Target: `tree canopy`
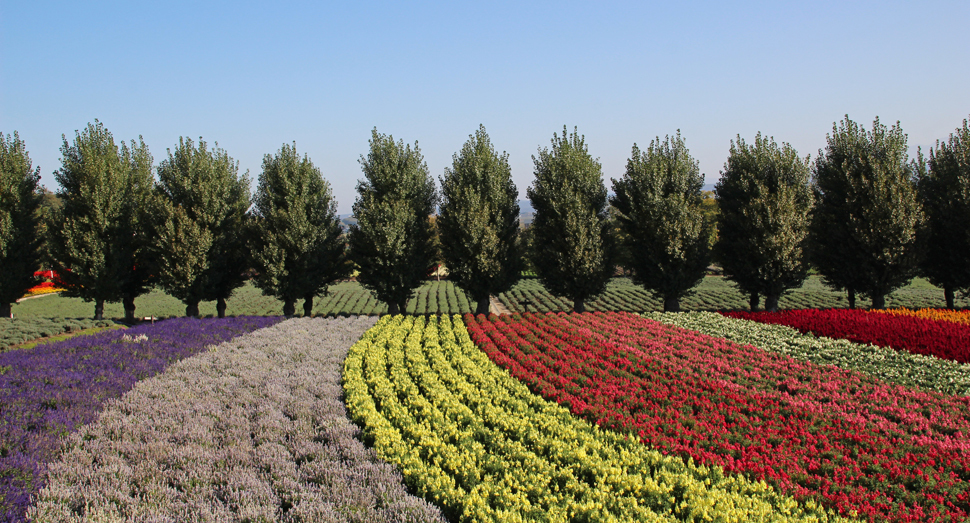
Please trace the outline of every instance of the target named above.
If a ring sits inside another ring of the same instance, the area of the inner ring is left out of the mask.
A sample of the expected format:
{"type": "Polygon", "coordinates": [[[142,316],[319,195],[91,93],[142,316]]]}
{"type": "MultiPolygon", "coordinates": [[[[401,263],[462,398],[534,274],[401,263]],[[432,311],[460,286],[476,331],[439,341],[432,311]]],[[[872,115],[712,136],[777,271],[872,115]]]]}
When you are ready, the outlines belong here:
{"type": "Polygon", "coordinates": [[[760,295],[765,295],[765,310],[777,310],[779,298],[786,292],[801,286],[807,276],[805,249],[808,234],[809,216],[813,203],[810,181],[809,158],[801,158],[787,142],[779,145],[773,140],[758,133],[753,144],[748,144],[739,136],[731,144],[729,156],[715,191],[719,210],[718,237],[714,252],[716,260],[724,270],[727,278],[735,283],[742,292],[751,296],[753,309],[760,295]]]}
{"type": "Polygon", "coordinates": [[[76,133],[73,145],[63,138],[61,168],[54,172],[61,189],[58,194],[64,204],[51,213],[48,226],[50,255],[65,295],[95,302],[95,319],[102,319],[104,301],[123,301],[128,322],[134,321],[134,298],[148,290],[152,272],[148,228],[152,183],[152,158],[143,140],[117,146],[112,135],[99,120],[76,133]]]}
{"type": "Polygon", "coordinates": [[[286,316],[294,315],[296,299],[304,299],[304,316],[312,315],[313,298],[327,292],[327,287],[336,280],[348,276],[350,268],[346,260],[345,245],[330,186],[307,156],[299,157],[295,143],[291,146],[284,144],[275,155],[265,155],[254,199],[253,244],[254,265],[257,272],[255,284],[266,295],[278,297],[284,303],[283,312],[286,316]]]}
{"type": "Polygon", "coordinates": [[[416,141],[413,148],[402,141],[395,142],[392,136],[378,133],[376,127],[372,132],[368,154],[359,158],[364,177],[357,185],[358,196],[353,206],[354,215],[358,223],[351,225],[349,235],[350,255],[359,270],[358,281],[388,305],[391,315],[405,311],[407,301],[427,277],[435,262],[436,256],[433,239],[434,233],[430,219],[438,202],[438,193],[416,141]]]}
{"type": "Polygon", "coordinates": [[[16,131],[11,135],[0,134],[0,268],[0,318],[11,318],[11,304],[23,296],[35,283],[34,273],[39,270],[41,261],[40,208],[42,196],[39,191],[40,167],[34,169],[25,145],[16,131]]]}
{"type": "Polygon", "coordinates": [[[460,288],[467,292],[477,304],[475,313],[488,314],[490,296],[509,290],[519,279],[522,265],[517,238],[519,231],[518,191],[512,180],[507,154],[498,155],[491,143],[484,126],[480,126],[453,158],[452,168],[445,168],[445,176],[441,179],[442,201],[437,226],[440,233],[440,249],[451,280],[460,288]]]}
{"type": "Polygon", "coordinates": [[[698,162],[692,158],[679,132],[675,136],[652,140],[646,151],[641,151],[635,143],[624,174],[620,180],[612,179],[614,195],[609,201],[618,212],[617,220],[623,233],[622,238],[629,255],[627,262],[633,270],[633,281],[642,286],[664,301],[664,311],[679,311],[681,300],[703,279],[709,260],[709,224],[705,218],[701,194],[704,178],[699,171],[698,162]]]}
{"type": "Polygon", "coordinates": [[[884,308],[886,295],[909,282],[915,273],[921,252],[917,236],[923,221],[923,213],[917,195],[915,171],[908,160],[907,139],[898,122],[890,129],[875,119],[870,132],[847,117],[833,126],[833,133],[827,136],[827,147],[820,152],[814,164],[812,183],[816,203],[810,225],[810,255],[813,264],[823,276],[823,281],[834,288],[847,290],[850,294],[850,305],[854,305],[854,292],[871,298],[873,308],[884,308]]]}
{"type": "Polygon", "coordinates": [[[589,155],[584,139],[575,128],[570,134],[564,126],[562,136],[554,134],[550,149],[540,149],[537,156],[533,156],[535,181],[526,191],[535,211],[535,217],[532,225],[534,246],[532,261],[541,282],[550,292],[573,301],[576,312],[585,312],[585,301],[603,292],[614,271],[614,246],[607,209],[607,191],[603,183],[601,163],[589,155]]]}
{"type": "Polygon", "coordinates": [[[927,219],[925,250],[921,271],[931,283],[944,289],[945,300],[948,308],[953,308],[955,291],[960,290],[970,295],[970,128],[964,119],[962,128],[957,128],[946,142],[937,142],[936,147],[930,150],[928,171],[921,156],[918,178],[918,191],[927,219]]]}
{"type": "Polygon", "coordinates": [[[198,316],[199,301],[216,300],[218,317],[225,317],[226,302],[235,289],[243,285],[249,258],[245,246],[246,213],[250,204],[249,181],[246,175],[239,176],[237,163],[217,144],[213,150],[200,138],[198,144],[187,138],[180,138],[178,146],[159,164],[157,190],[160,197],[156,240],[159,284],[171,295],[186,304],[186,316],[198,316]]]}

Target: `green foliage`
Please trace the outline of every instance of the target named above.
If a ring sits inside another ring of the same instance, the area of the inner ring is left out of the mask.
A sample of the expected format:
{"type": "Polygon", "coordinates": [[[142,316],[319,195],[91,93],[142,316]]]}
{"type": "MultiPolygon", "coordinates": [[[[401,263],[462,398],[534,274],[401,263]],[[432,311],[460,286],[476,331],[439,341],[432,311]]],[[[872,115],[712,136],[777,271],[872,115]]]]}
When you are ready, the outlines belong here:
{"type": "Polygon", "coordinates": [[[105,320],[94,320],[87,318],[53,317],[17,317],[8,321],[0,322],[0,351],[12,346],[16,346],[42,338],[52,337],[65,338],[78,333],[87,332],[94,328],[116,325],[112,322],[105,320]]]}
{"type": "Polygon", "coordinates": [[[198,316],[198,302],[205,300],[219,300],[224,314],[224,303],[245,280],[243,274],[248,267],[245,236],[246,216],[250,198],[248,177],[238,175],[238,164],[221,148],[209,149],[205,141],[200,140],[197,146],[191,139],[180,138],[178,145],[158,167],[159,223],[156,239],[159,283],[166,291],[187,305],[187,315],[198,316]]]}
{"type": "Polygon", "coordinates": [[[718,240],[715,246],[715,258],[727,275],[745,295],[766,295],[765,309],[777,310],[779,298],[791,289],[799,287],[807,276],[807,266],[804,253],[813,198],[809,183],[810,171],[808,158],[799,158],[798,153],[787,143],[779,145],[771,138],[763,137],[759,132],[752,146],[739,137],[731,143],[730,154],[715,191],[719,211],[718,240]]]}
{"type": "Polygon", "coordinates": [[[392,314],[403,312],[413,292],[427,276],[436,259],[433,238],[434,233],[430,219],[438,199],[433,180],[416,142],[413,149],[401,141],[395,143],[392,136],[380,134],[373,129],[368,156],[361,156],[360,162],[365,178],[357,184],[358,198],[352,206],[357,223],[350,227],[349,241],[351,257],[359,269],[358,280],[388,306],[392,314]]]}
{"type": "Polygon", "coordinates": [[[40,178],[40,167],[34,170],[24,143],[15,130],[12,136],[0,134],[0,318],[11,318],[10,304],[23,296],[35,283],[34,272],[40,269],[41,253],[41,242],[39,230],[41,196],[38,190],[40,178]]]}
{"type": "Polygon", "coordinates": [[[810,226],[810,255],[813,264],[831,287],[860,293],[871,298],[873,308],[884,308],[885,296],[907,283],[915,273],[920,254],[917,236],[923,220],[923,213],[918,199],[913,167],[908,161],[907,140],[898,123],[889,129],[876,118],[870,133],[847,117],[833,127],[833,133],[827,136],[827,145],[815,161],[812,184],[816,202],[810,226]]]}
{"type": "Polygon", "coordinates": [[[492,145],[484,127],[480,126],[479,130],[465,143],[460,153],[454,155],[452,168],[446,168],[442,180],[442,202],[437,223],[443,260],[448,268],[450,279],[471,295],[478,304],[477,313],[487,313],[489,296],[507,291],[519,278],[522,263],[517,241],[519,210],[517,199],[518,192],[512,180],[507,153],[499,156],[492,145]]]}
{"type": "Polygon", "coordinates": [[[679,311],[679,301],[702,280],[709,261],[709,224],[705,221],[701,193],[704,177],[699,171],[698,162],[692,158],[678,130],[676,137],[667,136],[662,143],[657,137],[642,153],[635,143],[624,175],[620,180],[612,179],[614,194],[610,201],[618,212],[617,220],[624,234],[624,243],[629,252],[628,262],[633,270],[633,280],[664,300],[664,311],[679,311]]]}
{"type": "Polygon", "coordinates": [[[351,270],[346,258],[336,206],[329,184],[306,155],[300,159],[294,142],[292,146],[283,145],[276,155],[265,155],[254,200],[253,254],[257,273],[255,283],[265,294],[274,296],[283,301],[283,315],[293,315],[295,299],[305,299],[304,307],[306,315],[312,311],[313,297],[327,293],[327,287],[336,280],[347,276],[351,270]]]}
{"type": "Polygon", "coordinates": [[[935,149],[931,149],[928,172],[921,157],[918,181],[918,191],[927,219],[925,254],[920,271],[934,284],[944,289],[947,306],[952,309],[955,289],[970,294],[970,128],[964,119],[963,126],[950,135],[948,142],[937,142],[935,149]]]}
{"type": "Polygon", "coordinates": [[[610,223],[607,207],[607,192],[603,183],[601,164],[589,155],[584,139],[576,130],[568,135],[564,125],[562,136],[554,135],[551,149],[540,149],[537,157],[533,155],[535,182],[526,192],[535,210],[535,218],[532,225],[534,241],[532,259],[538,277],[546,287],[555,294],[573,300],[576,312],[582,312],[586,300],[604,291],[607,283],[614,271],[614,249],[613,238],[609,233],[610,223]]]}
{"type": "MultiPolygon", "coordinates": [[[[338,281],[329,286],[327,294],[314,300],[311,314],[315,316],[381,315],[387,314],[387,304],[379,300],[367,289],[356,281],[338,281]]],[[[470,303],[467,294],[448,280],[424,282],[414,293],[404,309],[414,314],[448,314],[469,313],[474,311],[474,303],[470,303]]],[[[15,320],[35,320],[39,318],[75,318],[88,311],[88,306],[80,299],[51,294],[39,298],[27,300],[18,304],[15,320]]],[[[227,300],[226,314],[232,316],[254,315],[265,316],[279,315],[283,302],[272,296],[266,296],[249,280],[227,300]]],[[[160,319],[182,316],[185,308],[183,303],[160,289],[156,289],[137,298],[139,316],[160,319]]],[[[199,315],[205,317],[215,317],[218,313],[215,302],[200,302],[199,315]]],[[[105,308],[105,318],[120,319],[124,312],[120,304],[107,304],[105,308]]]]}
{"type": "Polygon", "coordinates": [[[73,146],[63,137],[61,168],[54,173],[62,189],[57,193],[64,205],[51,213],[48,224],[50,252],[54,268],[61,276],[66,295],[80,297],[87,301],[95,301],[95,319],[102,319],[104,302],[124,300],[127,320],[134,319],[134,298],[148,290],[152,271],[150,241],[148,231],[152,181],[152,158],[143,140],[116,146],[112,135],[98,120],[76,134],[73,146]]]}
{"type": "MultiPolygon", "coordinates": [[[[614,278],[609,282],[605,291],[587,303],[588,310],[597,312],[614,311],[639,312],[663,310],[663,301],[634,283],[628,278],[614,278]]],[[[685,310],[700,311],[740,310],[748,308],[748,297],[738,291],[737,286],[720,276],[707,276],[681,304],[685,310]]],[[[506,292],[497,297],[512,312],[568,312],[572,310],[572,303],[555,296],[537,280],[532,278],[522,280],[506,292]]],[[[781,297],[779,301],[779,308],[786,309],[842,308],[847,306],[845,294],[834,290],[823,284],[819,276],[809,276],[802,286],[781,297]]],[[[905,307],[913,309],[940,307],[942,303],[940,289],[921,279],[916,279],[910,284],[900,289],[887,299],[887,307],[905,307]]],[[[970,306],[970,297],[958,301],[958,305],[970,306]]],[[[861,306],[868,306],[869,302],[862,299],[861,306]]]]}

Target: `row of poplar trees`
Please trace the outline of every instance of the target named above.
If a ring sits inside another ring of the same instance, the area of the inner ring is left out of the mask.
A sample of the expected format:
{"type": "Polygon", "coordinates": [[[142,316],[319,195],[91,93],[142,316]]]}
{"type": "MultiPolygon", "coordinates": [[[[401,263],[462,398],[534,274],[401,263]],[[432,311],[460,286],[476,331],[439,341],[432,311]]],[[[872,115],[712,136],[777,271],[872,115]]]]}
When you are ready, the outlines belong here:
{"type": "Polygon", "coordinates": [[[810,267],[815,267],[829,286],[847,291],[852,308],[857,294],[870,298],[874,308],[884,307],[886,295],[921,273],[943,289],[950,308],[956,291],[970,291],[970,130],[966,124],[924,157],[908,160],[906,138],[898,124],[889,129],[876,120],[869,131],[847,118],[836,124],[814,163],[759,133],[752,145],[737,137],[714,192],[720,213],[713,222],[702,207],[703,176],[680,135],[653,140],[645,151],[635,145],[622,178],[612,180],[613,196],[607,194],[600,163],[589,154],[583,137],[565,129],[533,157],[535,180],[526,192],[535,210],[530,250],[519,239],[517,192],[505,153],[498,155],[483,127],[471,135],[442,177],[440,194],[418,148],[373,131],[353,209],[357,222],[343,236],[329,185],[306,155],[300,156],[293,144],[265,156],[255,195],[250,196],[248,179],[224,150],[184,138],[155,169],[144,141],[117,144],[97,120],[62,146],[62,167],[55,172],[61,204],[39,218],[39,177],[17,135],[0,137],[0,204],[0,315],[9,317],[10,305],[30,286],[45,251],[67,294],[95,302],[95,317],[102,317],[104,301],[123,301],[128,321],[134,320],[134,298],[156,285],[186,304],[186,315],[197,315],[200,301],[216,301],[219,315],[225,315],[226,301],[251,273],[257,288],[284,301],[284,314],[293,315],[298,299],[309,316],[315,298],[357,267],[359,281],[397,314],[441,256],[454,282],[471,296],[479,313],[488,311],[489,296],[508,290],[519,279],[526,255],[542,283],[552,292],[572,300],[576,311],[585,311],[585,302],[603,291],[615,271],[619,250],[635,281],[663,300],[665,311],[679,310],[679,301],[692,292],[713,260],[757,308],[763,295],[766,309],[777,309],[779,297],[803,283],[810,267]]]}

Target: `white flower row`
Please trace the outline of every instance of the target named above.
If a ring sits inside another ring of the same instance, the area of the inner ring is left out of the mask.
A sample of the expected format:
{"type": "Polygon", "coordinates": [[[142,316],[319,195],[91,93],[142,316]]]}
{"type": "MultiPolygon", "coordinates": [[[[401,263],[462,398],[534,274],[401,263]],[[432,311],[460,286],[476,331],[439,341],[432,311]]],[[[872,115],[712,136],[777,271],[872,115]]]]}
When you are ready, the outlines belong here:
{"type": "Polygon", "coordinates": [[[292,319],[232,340],[173,365],[161,375],[144,381],[105,409],[97,421],[71,436],[59,462],[50,465],[48,483],[29,513],[31,521],[250,522],[443,521],[438,509],[406,493],[398,470],[381,460],[358,439],[359,430],[349,419],[342,401],[341,370],[348,348],[376,321],[375,317],[292,319]]]}
{"type": "Polygon", "coordinates": [[[949,394],[970,395],[970,365],[924,355],[914,354],[904,351],[801,333],[790,327],[730,318],[712,312],[690,312],[686,313],[645,313],[645,317],[709,335],[760,348],[767,351],[784,354],[800,360],[866,373],[882,380],[896,384],[949,394]]]}

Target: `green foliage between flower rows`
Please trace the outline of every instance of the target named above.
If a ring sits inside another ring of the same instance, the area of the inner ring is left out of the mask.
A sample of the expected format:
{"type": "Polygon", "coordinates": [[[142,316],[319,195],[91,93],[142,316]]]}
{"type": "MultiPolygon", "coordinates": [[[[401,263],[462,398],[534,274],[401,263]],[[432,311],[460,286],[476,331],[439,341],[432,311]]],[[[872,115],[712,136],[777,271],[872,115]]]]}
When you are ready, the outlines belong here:
{"type": "Polygon", "coordinates": [[[115,324],[111,321],[103,320],[95,320],[88,318],[51,317],[27,317],[6,320],[0,324],[0,350],[15,345],[21,344],[35,339],[75,332],[96,327],[105,327],[115,324]]]}
{"type": "MultiPolygon", "coordinates": [[[[344,281],[331,285],[327,296],[315,298],[313,306],[313,316],[339,315],[374,315],[387,313],[387,304],[381,302],[357,282],[344,281]]],[[[466,294],[448,281],[428,281],[416,290],[414,295],[407,303],[406,312],[410,314],[463,313],[474,311],[466,294]]],[[[71,318],[89,315],[91,305],[80,299],[52,295],[21,302],[13,307],[15,317],[24,319],[42,317],[62,317],[71,318]]],[[[227,314],[232,316],[249,315],[278,315],[282,307],[282,302],[271,296],[265,296],[250,282],[235,292],[227,302],[227,314]]],[[[161,318],[183,316],[185,307],[184,303],[158,290],[136,297],[138,316],[161,318]]],[[[121,303],[106,303],[104,317],[120,319],[125,315],[121,303]]],[[[215,301],[199,303],[199,311],[202,316],[213,316],[217,314],[215,301]]]]}
{"type": "Polygon", "coordinates": [[[823,365],[832,365],[843,369],[865,373],[885,381],[908,387],[915,387],[947,394],[970,395],[970,365],[958,363],[954,361],[912,353],[887,347],[858,344],[849,341],[805,334],[785,325],[766,324],[732,318],[709,312],[692,312],[675,314],[648,313],[643,315],[651,319],[746,345],[751,345],[769,352],[782,354],[801,360],[823,365]]]}
{"type": "Polygon", "coordinates": [[[567,409],[538,397],[492,362],[473,344],[460,318],[386,316],[352,347],[343,367],[346,400],[351,417],[364,427],[365,438],[383,458],[400,466],[406,482],[419,494],[441,506],[456,522],[526,521],[833,521],[839,519],[810,504],[800,505],[761,482],[755,483],[736,476],[725,476],[721,469],[696,466],[651,450],[625,436],[602,430],[572,416],[567,409]]]}
{"type": "MultiPolygon", "coordinates": [[[[663,310],[663,301],[625,278],[614,278],[609,283],[605,292],[587,302],[587,310],[600,312],[611,311],[642,312],[663,310]]],[[[683,310],[739,310],[748,308],[749,298],[741,294],[732,283],[720,276],[707,276],[694,290],[694,294],[682,300],[680,305],[683,310]]],[[[569,312],[573,311],[571,302],[553,295],[535,279],[524,279],[508,292],[499,295],[499,300],[514,312],[569,312]]],[[[820,277],[810,276],[801,287],[782,297],[779,302],[781,309],[843,308],[847,306],[846,294],[834,291],[822,284],[820,277]]],[[[945,303],[943,291],[921,279],[917,279],[886,298],[886,305],[891,308],[904,307],[913,309],[942,307],[945,303]]],[[[970,298],[956,299],[956,306],[970,306],[970,298]]],[[[857,306],[865,308],[871,304],[868,299],[857,299],[857,306]]]]}

